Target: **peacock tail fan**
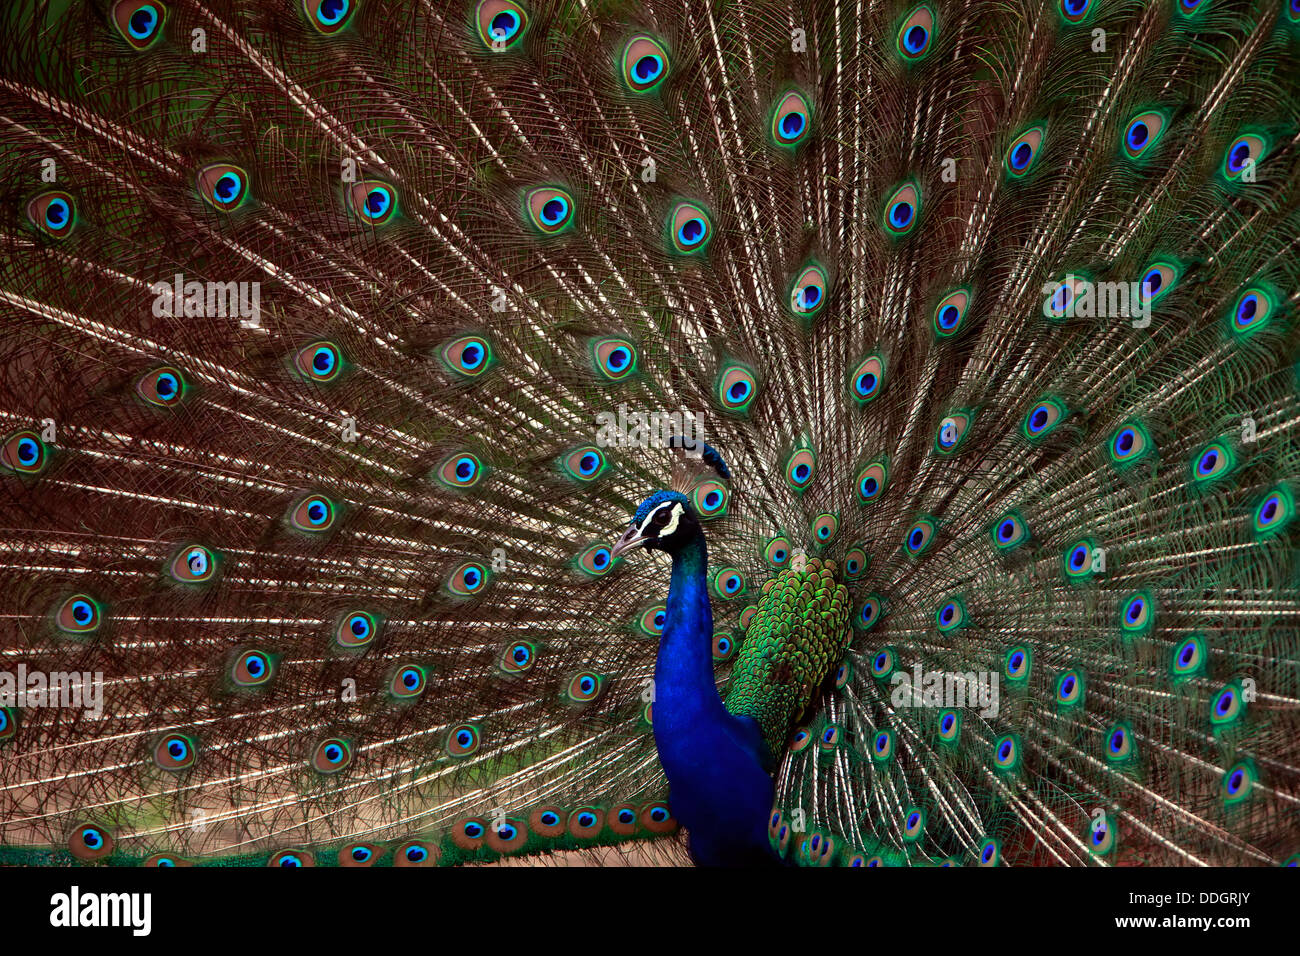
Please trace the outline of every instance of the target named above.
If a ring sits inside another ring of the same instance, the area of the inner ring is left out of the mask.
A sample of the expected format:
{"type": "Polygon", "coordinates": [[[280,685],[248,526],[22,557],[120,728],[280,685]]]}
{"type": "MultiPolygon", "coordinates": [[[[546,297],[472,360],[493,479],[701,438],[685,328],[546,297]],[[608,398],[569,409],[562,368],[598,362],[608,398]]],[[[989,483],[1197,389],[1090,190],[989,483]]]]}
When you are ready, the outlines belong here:
{"type": "Polygon", "coordinates": [[[1296,559],[1300,405],[1300,84],[1295,0],[650,1],[25,0],[0,16],[0,704],[0,862],[431,866],[571,850],[595,862],[688,860],[656,749],[654,672],[667,615],[667,558],[612,553],[640,502],[675,479],[706,533],[716,683],[732,712],[756,719],[775,776],[772,852],[800,865],[1288,864],[1300,854],[1300,567],[1296,559]],[[669,439],[686,429],[710,445],[692,471],[669,439]]]}

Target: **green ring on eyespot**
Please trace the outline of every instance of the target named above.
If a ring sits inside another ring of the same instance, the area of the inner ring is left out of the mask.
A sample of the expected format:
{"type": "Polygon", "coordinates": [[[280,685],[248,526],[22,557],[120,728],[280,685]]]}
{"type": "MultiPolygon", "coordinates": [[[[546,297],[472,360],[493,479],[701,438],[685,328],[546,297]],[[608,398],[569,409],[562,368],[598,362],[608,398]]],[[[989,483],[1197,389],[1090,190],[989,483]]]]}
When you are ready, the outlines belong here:
{"type": "Polygon", "coordinates": [[[1030,534],[1022,516],[1016,511],[1010,511],[999,518],[990,529],[990,535],[996,548],[1000,551],[1009,551],[1019,547],[1029,540],[1030,534]]]}
{"type": "Polygon", "coordinates": [[[527,10],[512,0],[480,0],[475,11],[475,27],[480,40],[488,51],[495,53],[505,52],[516,48],[522,40],[529,26],[527,10]]]}
{"type": "Polygon", "coordinates": [[[1163,109],[1149,109],[1138,112],[1126,125],[1121,137],[1121,154],[1132,161],[1141,160],[1150,153],[1155,145],[1160,141],[1167,130],[1171,115],[1163,109]]]}
{"type": "Polygon", "coordinates": [[[1122,471],[1154,455],[1156,448],[1145,425],[1137,420],[1131,420],[1121,425],[1110,437],[1107,446],[1108,455],[1113,466],[1122,471]]]}
{"type": "Polygon", "coordinates": [[[1285,485],[1279,485],[1266,492],[1254,510],[1252,526],[1256,537],[1261,539],[1278,534],[1291,524],[1296,514],[1295,500],[1291,489],[1285,485]]]}
{"type": "Polygon", "coordinates": [[[1221,795],[1225,806],[1234,806],[1244,802],[1252,796],[1254,787],[1258,780],[1258,773],[1252,761],[1245,759],[1233,764],[1224,774],[1221,784],[1221,795]]]}
{"type": "Polygon", "coordinates": [[[1207,646],[1203,635],[1195,634],[1185,638],[1174,647],[1171,654],[1169,671],[1172,678],[1176,682],[1200,675],[1204,672],[1208,658],[1207,646]]]}
{"type": "Polygon", "coordinates": [[[1193,455],[1189,464],[1192,479],[1195,484],[1212,484],[1229,476],[1237,463],[1235,451],[1225,439],[1207,444],[1193,455]]]}
{"type": "Polygon", "coordinates": [[[914,182],[908,181],[896,188],[885,202],[882,218],[882,224],[887,233],[896,238],[900,238],[912,232],[920,218],[922,199],[920,186],[914,182]]]}
{"type": "Polygon", "coordinates": [[[1174,288],[1180,279],[1183,271],[1182,265],[1176,261],[1166,260],[1158,260],[1153,262],[1144,269],[1140,283],[1140,291],[1152,305],[1174,288]]]}
{"type": "Polygon", "coordinates": [[[769,126],[769,134],[776,145],[788,149],[794,149],[806,139],[812,127],[813,110],[809,100],[800,90],[789,90],[776,101],[769,126]]]}
{"type": "Polygon", "coordinates": [[[1252,285],[1241,292],[1228,312],[1226,319],[1230,334],[1237,339],[1243,339],[1253,335],[1268,326],[1278,306],[1277,296],[1268,288],[1262,285],[1252,285]]]}
{"type": "Polygon", "coordinates": [[[1139,590],[1128,595],[1120,602],[1119,623],[1124,638],[1149,634],[1154,629],[1156,614],[1156,606],[1152,593],[1147,590],[1139,590]]]}
{"type": "Polygon", "coordinates": [[[1067,709],[1077,707],[1084,703],[1086,695],[1086,678],[1083,672],[1075,667],[1060,673],[1057,677],[1054,685],[1056,706],[1061,709],[1067,709]]]}
{"type": "Polygon", "coordinates": [[[712,241],[714,230],[712,219],[707,210],[700,204],[688,201],[680,201],[671,208],[666,221],[666,232],[670,250],[678,255],[689,256],[701,255],[712,241]]]}
{"type": "Polygon", "coordinates": [[[992,758],[994,769],[1000,772],[1012,772],[1020,768],[1022,759],[1021,744],[1019,736],[1013,733],[1007,733],[995,740],[992,750],[992,758]]]}

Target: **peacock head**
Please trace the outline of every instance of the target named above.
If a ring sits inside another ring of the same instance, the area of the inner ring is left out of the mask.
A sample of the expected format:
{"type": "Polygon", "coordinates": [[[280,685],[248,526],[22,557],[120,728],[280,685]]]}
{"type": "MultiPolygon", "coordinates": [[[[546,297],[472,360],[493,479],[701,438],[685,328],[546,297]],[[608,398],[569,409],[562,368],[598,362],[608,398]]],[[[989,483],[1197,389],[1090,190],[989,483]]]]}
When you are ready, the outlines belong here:
{"type": "Polygon", "coordinates": [[[626,531],[611,549],[611,558],[637,547],[655,548],[675,556],[684,546],[700,537],[702,530],[698,518],[687,496],[676,491],[662,490],[647,498],[639,507],[626,531]]]}

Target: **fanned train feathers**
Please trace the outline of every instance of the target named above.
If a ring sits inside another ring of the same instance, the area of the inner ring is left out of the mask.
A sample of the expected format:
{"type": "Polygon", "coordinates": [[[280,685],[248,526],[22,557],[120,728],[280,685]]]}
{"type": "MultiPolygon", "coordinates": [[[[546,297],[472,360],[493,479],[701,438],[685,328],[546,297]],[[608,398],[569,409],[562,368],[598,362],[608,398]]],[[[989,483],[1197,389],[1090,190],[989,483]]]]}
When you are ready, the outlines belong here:
{"type": "Polygon", "coordinates": [[[686,860],[652,734],[655,654],[664,619],[667,561],[610,552],[641,500],[669,484],[688,495],[707,535],[717,683],[731,704],[793,722],[769,731],[777,792],[769,829],[775,852],[798,864],[1286,864],[1300,853],[1300,585],[1294,549],[1300,469],[1297,333],[1300,131],[1295,7],[1273,0],[868,3],[864,0],[271,2],[12,4],[0,64],[0,673],[103,675],[100,709],[16,701],[0,723],[0,861],[448,864],[656,840],[667,859],[686,860]],[[996,678],[997,701],[925,699],[927,674],[996,678]],[[679,434],[694,419],[712,450],[701,461],[643,438],[679,434]],[[1130,312],[1105,302],[1102,283],[1124,283],[1130,312]]]}

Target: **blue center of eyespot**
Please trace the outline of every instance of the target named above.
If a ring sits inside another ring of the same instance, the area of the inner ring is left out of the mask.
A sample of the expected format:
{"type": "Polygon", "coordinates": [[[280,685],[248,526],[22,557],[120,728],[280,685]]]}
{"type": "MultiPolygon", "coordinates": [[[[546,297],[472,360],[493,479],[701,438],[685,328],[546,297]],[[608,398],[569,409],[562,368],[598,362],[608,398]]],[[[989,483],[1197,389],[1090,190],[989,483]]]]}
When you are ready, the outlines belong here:
{"type": "Polygon", "coordinates": [[[796,480],[801,482],[807,479],[810,473],[810,469],[808,465],[804,463],[799,463],[794,470],[794,476],[796,480]]]}
{"type": "Polygon", "coordinates": [[[725,581],[726,590],[731,591],[738,589],[740,583],[738,577],[732,576],[727,578],[726,583],[725,581]]]}
{"type": "Polygon", "coordinates": [[[365,206],[367,214],[373,218],[381,216],[389,207],[391,200],[387,190],[377,188],[369,192],[366,198],[365,206]]]}
{"type": "Polygon", "coordinates": [[[1126,617],[1130,623],[1135,623],[1140,617],[1144,609],[1145,605],[1144,601],[1140,599],[1136,599],[1130,603],[1127,612],[1126,617]]]}
{"type": "Polygon", "coordinates": [[[409,669],[403,672],[402,681],[406,687],[411,688],[417,686],[420,680],[420,676],[418,672],[414,670],[409,669]]]}
{"type": "Polygon", "coordinates": [[[1018,652],[1012,655],[1010,664],[1012,671],[1019,670],[1024,660],[1024,655],[1018,652]]]}
{"type": "Polygon", "coordinates": [[[578,818],[578,825],[582,828],[589,828],[595,825],[596,819],[594,815],[588,812],[582,812],[578,818]]]}
{"type": "Polygon", "coordinates": [[[1099,821],[1093,825],[1092,834],[1092,842],[1098,845],[1102,843],[1106,835],[1107,828],[1104,822],[1099,821]]]}
{"type": "Polygon", "coordinates": [[[1129,127],[1127,138],[1130,147],[1136,149],[1140,148],[1147,142],[1149,135],[1149,130],[1147,126],[1144,122],[1136,122],[1129,127]]]}
{"type": "Polygon", "coordinates": [[[955,613],[955,608],[953,604],[948,604],[941,610],[941,620],[945,623],[949,623],[952,619],[955,613]]]}
{"type": "Polygon", "coordinates": [[[156,394],[161,398],[168,398],[175,394],[178,390],[178,383],[174,375],[169,374],[165,374],[158,377],[156,381],[155,388],[156,394]]]}
{"type": "Polygon", "coordinates": [[[1023,169],[1028,163],[1032,156],[1033,151],[1031,146],[1027,143],[1021,143],[1015,149],[1012,154],[1012,164],[1015,169],[1023,169]]]}
{"type": "Polygon", "coordinates": [[[343,753],[341,748],[336,745],[329,745],[325,750],[325,757],[330,763],[335,763],[341,760],[343,753]]]}
{"type": "Polygon", "coordinates": [[[187,564],[191,572],[196,575],[201,575],[207,572],[208,566],[207,553],[199,548],[191,551],[187,557],[187,564]]]}
{"type": "Polygon", "coordinates": [[[1250,149],[1248,144],[1244,143],[1240,143],[1231,150],[1229,162],[1229,168],[1233,171],[1237,171],[1241,169],[1250,155],[1250,149]]]}
{"type": "Polygon", "coordinates": [[[661,628],[664,626],[666,620],[666,616],[664,612],[660,611],[654,616],[654,623],[656,627],[661,628]]]}
{"type": "Polygon", "coordinates": [[[607,360],[607,364],[610,370],[615,372],[623,370],[630,363],[630,352],[625,348],[619,347],[611,352],[607,360]]]}
{"type": "Polygon", "coordinates": [[[246,662],[245,669],[251,676],[256,677],[260,675],[264,669],[264,661],[259,657],[254,656],[249,658],[246,662]]]}
{"type": "Polygon", "coordinates": [[[642,83],[647,83],[658,77],[663,68],[663,61],[658,55],[648,54],[639,58],[634,66],[633,71],[635,78],[642,83]]]}
{"type": "Polygon", "coordinates": [[[545,811],[539,816],[540,821],[543,825],[548,827],[557,825],[559,821],[558,815],[551,811],[545,811]]]}
{"type": "Polygon", "coordinates": [[[609,551],[602,549],[598,549],[593,555],[592,560],[593,566],[599,569],[605,567],[609,561],[609,551]]]}
{"type": "Polygon", "coordinates": [[[1063,697],[1072,694],[1076,682],[1073,676],[1068,676],[1061,682],[1061,693],[1063,697]]]}
{"type": "Polygon", "coordinates": [[[39,449],[37,443],[33,440],[29,438],[24,438],[19,441],[18,448],[18,458],[20,463],[26,465],[31,465],[38,459],[39,453],[39,449]]]}
{"type": "Polygon", "coordinates": [[[352,859],[357,862],[365,862],[369,860],[372,854],[368,848],[362,847],[354,847],[351,852],[352,859]]]}
{"type": "Polygon", "coordinates": [[[1268,499],[1260,510],[1261,517],[1266,523],[1270,523],[1278,513],[1279,499],[1275,496],[1268,499]]]}
{"type": "Polygon", "coordinates": [[[152,33],[157,21],[157,11],[152,5],[146,5],[134,12],[129,19],[129,31],[134,39],[145,39],[152,33]]]}
{"type": "Polygon", "coordinates": [[[726,654],[730,649],[731,644],[729,638],[723,637],[718,640],[717,648],[720,654],[726,654]]]}
{"type": "Polygon", "coordinates": [[[595,471],[599,462],[598,456],[593,453],[585,453],[580,460],[579,469],[583,475],[590,475],[595,471]]]}
{"type": "Polygon", "coordinates": [[[1012,751],[1012,747],[1009,741],[1002,744],[999,749],[999,758],[1005,762],[1010,756],[1012,751]]]}
{"type": "Polygon", "coordinates": [[[1235,698],[1234,693],[1230,690],[1226,690],[1220,697],[1217,704],[1217,710],[1219,714],[1226,714],[1230,709],[1235,698]]]}
{"type": "Polygon", "coordinates": [[[1234,793],[1240,789],[1244,779],[1244,774],[1239,768],[1229,777],[1229,788],[1230,792],[1234,793]]]}
{"type": "Polygon", "coordinates": [[[461,366],[468,369],[473,369],[480,363],[483,353],[482,349],[478,345],[470,344],[463,349],[461,355],[461,366]]]}
{"type": "Polygon", "coordinates": [[[92,609],[88,602],[82,601],[78,601],[74,603],[72,612],[74,620],[83,624],[90,620],[92,616],[92,609]]]}
{"type": "Polygon", "coordinates": [[[873,477],[869,477],[863,480],[862,488],[865,495],[869,497],[874,495],[877,491],[879,486],[877,480],[873,477]]]}
{"type": "Polygon", "coordinates": [[[918,549],[921,545],[924,538],[924,534],[922,530],[918,528],[912,531],[908,539],[910,547],[914,550],[918,549]]]}
{"type": "Polygon", "coordinates": [[[1005,541],[1009,540],[1013,537],[1015,530],[1015,523],[1011,519],[1003,522],[999,529],[999,535],[1000,539],[1005,541]]]}
{"type": "Polygon", "coordinates": [[[186,753],[186,746],[180,741],[172,741],[168,747],[168,753],[175,759],[182,759],[186,753]]]}
{"type": "Polygon", "coordinates": [[[353,617],[349,623],[349,628],[354,635],[358,637],[364,636],[369,630],[369,622],[363,617],[358,615],[353,617]]]}
{"type": "MultiPolygon", "coordinates": [[[[861,618],[863,622],[867,622],[871,620],[875,612],[873,604],[867,604],[862,607],[861,618]]],[[[877,659],[881,668],[885,666],[883,655],[877,659]]]]}
{"type": "Polygon", "coordinates": [[[875,744],[875,748],[877,752],[883,752],[886,748],[888,744],[888,737],[882,733],[877,736],[875,744]]]}
{"type": "Polygon", "coordinates": [[[323,503],[319,502],[313,502],[308,509],[309,520],[314,524],[319,524],[323,522],[327,516],[327,510],[323,503]]]}
{"type": "Polygon", "coordinates": [[[220,177],[214,188],[214,193],[219,201],[226,203],[230,203],[238,196],[241,185],[241,179],[234,173],[227,173],[220,177]]]}
{"type": "Polygon", "coordinates": [[[1239,325],[1247,325],[1253,320],[1258,310],[1258,297],[1253,293],[1244,297],[1238,305],[1237,314],[1237,321],[1239,325]]]}
{"type": "Polygon", "coordinates": [[[657,822],[661,822],[667,819],[668,815],[667,811],[661,807],[656,807],[651,810],[650,816],[653,821],[657,822]]]}
{"type": "Polygon", "coordinates": [[[993,858],[994,852],[994,846],[990,844],[984,848],[982,855],[982,860],[987,863],[993,858]]]}
{"type": "Polygon", "coordinates": [[[543,205],[542,212],[542,218],[545,223],[549,225],[554,225],[563,220],[568,210],[568,203],[561,198],[556,197],[549,200],[543,205]]]}
{"type": "Polygon", "coordinates": [[[479,824],[473,821],[465,823],[464,830],[465,835],[471,838],[476,838],[483,834],[483,827],[479,824]]]}
{"type": "Polygon", "coordinates": [[[513,658],[515,662],[521,664],[526,663],[530,655],[528,648],[521,646],[517,646],[513,652],[513,658]]]}
{"type": "Polygon", "coordinates": [[[715,491],[712,491],[707,494],[705,498],[706,507],[710,509],[717,507],[721,500],[721,494],[715,491]]]}
{"type": "MultiPolygon", "coordinates": [[[[874,664],[877,670],[883,670],[886,666],[888,662],[888,656],[882,651],[875,659],[874,664]]],[[[864,614],[867,609],[864,607],[864,614]]]]}
{"type": "Polygon", "coordinates": [[[918,826],[920,818],[918,813],[914,812],[907,817],[907,829],[914,829],[918,826]]]}
{"type": "Polygon", "coordinates": [[[1218,452],[1214,450],[1210,450],[1204,454],[1198,466],[1198,470],[1201,475],[1208,475],[1218,463],[1219,456],[1218,452]]]}
{"type": "Polygon", "coordinates": [[[1111,738],[1110,747],[1112,753],[1119,753],[1123,747],[1126,737],[1125,733],[1121,730],[1116,730],[1111,738]]]}
{"type": "Polygon", "coordinates": [[[591,693],[594,689],[595,685],[593,680],[590,678],[583,678],[580,682],[580,690],[585,694],[591,693]]]}
{"type": "Polygon", "coordinates": [[[1144,288],[1147,295],[1152,295],[1160,290],[1163,284],[1163,277],[1159,269],[1151,269],[1143,279],[1144,288]]]}
{"type": "Polygon", "coordinates": [[[1080,546],[1072,552],[1070,563],[1073,568],[1078,569],[1083,567],[1088,555],[1088,550],[1086,546],[1080,546]]]}
{"type": "Polygon", "coordinates": [[[68,208],[66,202],[60,199],[56,199],[47,206],[45,217],[47,225],[53,228],[59,228],[66,222],[68,215],[68,208]]]}
{"type": "Polygon", "coordinates": [[[904,45],[907,51],[914,54],[922,50],[926,45],[928,38],[928,32],[922,27],[918,25],[914,25],[905,33],[904,40],[904,45]]]}
{"type": "Polygon", "coordinates": [[[806,125],[805,117],[800,112],[791,112],[782,118],[780,126],[783,136],[788,139],[793,139],[802,133],[806,125]]]}
{"type": "Polygon", "coordinates": [[[947,329],[952,329],[956,325],[960,315],[959,309],[952,305],[947,305],[939,312],[939,323],[942,328],[947,329]]]}
{"type": "MultiPolygon", "coordinates": [[[[407,848],[405,855],[408,861],[415,863],[423,862],[427,857],[427,852],[423,847],[413,846],[407,848]]],[[[508,827],[502,827],[500,832],[504,839],[510,839],[504,834],[508,827]]]]}
{"type": "Polygon", "coordinates": [[[90,828],[83,830],[82,837],[84,845],[91,849],[97,849],[102,845],[103,839],[99,832],[90,828]]]}
{"type": "Polygon", "coordinates": [[[820,287],[813,285],[808,285],[802,290],[801,297],[802,305],[806,308],[813,308],[820,300],[822,292],[820,287]]]}
{"type": "Polygon", "coordinates": [[[705,226],[702,220],[697,217],[688,220],[680,227],[678,235],[684,245],[692,245],[696,244],[703,238],[705,231],[705,226]]]}
{"type": "Polygon", "coordinates": [[[458,460],[456,467],[456,476],[462,480],[467,480],[474,474],[474,462],[468,458],[463,458],[458,460]]]}
{"type": "Polygon", "coordinates": [[[1185,666],[1189,664],[1193,658],[1195,651],[1195,646],[1191,644],[1186,645],[1181,653],[1180,658],[1181,663],[1185,666]]]}
{"type": "Polygon", "coordinates": [[[461,730],[457,735],[457,742],[462,746],[469,746],[473,740],[473,736],[471,732],[467,730],[461,730]]]}
{"type": "Polygon", "coordinates": [[[1065,0],[1065,9],[1067,13],[1073,16],[1077,15],[1087,8],[1089,0],[1065,0]]]}
{"type": "Polygon", "coordinates": [[[503,11],[495,16],[491,22],[491,34],[495,40],[508,40],[519,27],[519,17],[512,11],[503,11]]]}
{"type": "Polygon", "coordinates": [[[786,556],[786,550],[778,548],[773,553],[773,560],[779,563],[784,561],[786,556]]]}
{"type": "Polygon", "coordinates": [[[946,733],[951,732],[955,723],[955,717],[950,714],[944,717],[941,724],[942,730],[946,733]]]}
{"type": "Polygon", "coordinates": [[[336,25],[347,12],[349,5],[349,0],[322,0],[317,11],[317,17],[322,24],[329,26],[336,25]]]}
{"type": "Polygon", "coordinates": [[[890,221],[896,228],[900,228],[904,227],[911,222],[913,215],[913,209],[910,203],[904,202],[898,202],[891,207],[890,214],[890,221]]]}
{"type": "Polygon", "coordinates": [[[508,824],[504,824],[499,828],[497,832],[500,839],[507,842],[514,839],[517,833],[516,829],[512,826],[508,824]]]}
{"type": "Polygon", "coordinates": [[[1130,429],[1126,429],[1116,438],[1116,447],[1119,452],[1126,454],[1132,449],[1135,441],[1135,433],[1130,429]]]}
{"type": "Polygon", "coordinates": [[[742,400],[749,394],[750,386],[748,382],[742,381],[737,381],[730,386],[728,393],[732,401],[738,401],[742,400]]]}
{"type": "Polygon", "coordinates": [[[333,369],[335,363],[335,359],[333,350],[325,347],[322,347],[315,352],[312,363],[314,369],[321,374],[327,373],[333,369]]]}
{"type": "Polygon", "coordinates": [[[877,377],[872,373],[868,372],[860,375],[856,382],[856,386],[860,394],[866,395],[875,390],[877,382],[877,377]]]}

